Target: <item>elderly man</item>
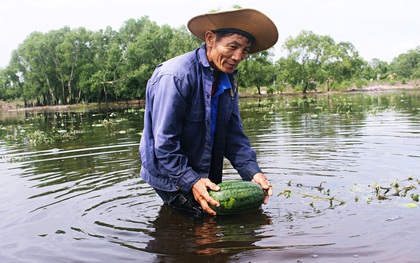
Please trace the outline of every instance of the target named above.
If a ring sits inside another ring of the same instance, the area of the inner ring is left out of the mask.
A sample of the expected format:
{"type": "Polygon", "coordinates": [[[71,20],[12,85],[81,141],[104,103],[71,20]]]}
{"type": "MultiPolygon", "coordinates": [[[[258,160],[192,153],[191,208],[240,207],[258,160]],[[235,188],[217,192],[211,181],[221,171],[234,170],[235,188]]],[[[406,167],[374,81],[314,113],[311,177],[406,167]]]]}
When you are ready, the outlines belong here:
{"type": "MultiPolygon", "coordinates": [[[[249,54],[270,48],[277,42],[278,32],[274,23],[265,14],[253,9],[239,9],[205,14],[194,17],[188,23],[189,30],[206,43],[200,48],[164,62],[157,67],[147,84],[143,134],[140,143],[139,152],[142,164],[140,175],[146,182],[152,186],[165,203],[176,209],[188,210],[198,216],[206,213],[216,215],[209,205],[219,206],[217,202],[209,196],[208,189],[219,190],[217,184],[222,181],[223,159],[227,158],[243,179],[259,184],[272,196],[272,191],[270,183],[258,165],[255,152],[251,147],[249,139],[244,133],[239,112],[237,91],[235,85],[234,78],[238,64],[249,54]]],[[[263,201],[266,205],[269,196],[263,201]]]]}

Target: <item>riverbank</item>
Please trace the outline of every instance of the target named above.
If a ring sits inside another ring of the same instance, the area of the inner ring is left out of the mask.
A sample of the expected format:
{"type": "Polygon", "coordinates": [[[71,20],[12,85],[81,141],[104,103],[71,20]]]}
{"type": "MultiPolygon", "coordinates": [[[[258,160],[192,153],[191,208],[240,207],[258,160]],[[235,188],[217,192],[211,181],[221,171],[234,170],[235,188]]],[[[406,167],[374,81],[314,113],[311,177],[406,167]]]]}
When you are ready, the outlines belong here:
{"type": "MultiPolygon", "coordinates": [[[[23,102],[19,101],[5,102],[7,101],[0,101],[1,111],[25,111],[32,110],[36,111],[45,110],[70,110],[68,109],[77,110],[86,110],[101,107],[121,108],[134,107],[140,107],[144,105],[144,100],[131,100],[127,101],[104,103],[99,104],[97,103],[82,103],[67,105],[40,106],[30,107],[24,107],[23,102]]],[[[327,92],[323,91],[311,91],[306,94],[348,93],[346,92],[362,92],[379,91],[392,90],[415,89],[420,89],[420,83],[418,82],[412,81],[404,84],[400,83],[393,85],[386,83],[379,83],[373,82],[367,86],[362,87],[360,90],[355,87],[347,90],[339,91],[331,91],[327,92]]],[[[240,97],[250,97],[273,96],[278,96],[299,95],[299,93],[293,92],[287,92],[271,94],[266,94],[266,89],[262,89],[262,94],[255,94],[244,92],[239,92],[240,97]]]]}

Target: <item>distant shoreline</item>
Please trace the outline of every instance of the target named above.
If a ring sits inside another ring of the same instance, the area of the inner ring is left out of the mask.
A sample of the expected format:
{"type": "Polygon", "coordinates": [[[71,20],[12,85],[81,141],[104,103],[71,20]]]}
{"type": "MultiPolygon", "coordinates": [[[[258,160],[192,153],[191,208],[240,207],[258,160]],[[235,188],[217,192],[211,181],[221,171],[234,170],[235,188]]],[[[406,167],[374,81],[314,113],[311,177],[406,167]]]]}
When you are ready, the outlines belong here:
{"type": "MultiPolygon", "coordinates": [[[[110,106],[116,108],[131,106],[139,107],[144,106],[144,99],[135,100],[115,102],[111,102],[107,103],[103,102],[101,104],[95,103],[89,103],[87,104],[83,103],[64,105],[37,106],[31,107],[21,107],[19,106],[21,102],[12,102],[0,101],[1,111],[31,111],[48,110],[55,111],[59,110],[78,109],[92,109],[100,107],[104,105],[110,106]]],[[[360,89],[352,89],[340,91],[332,91],[328,92],[322,91],[312,91],[305,93],[309,95],[312,94],[328,94],[356,92],[382,91],[389,90],[419,89],[420,89],[420,85],[417,83],[411,82],[406,84],[399,84],[393,85],[385,83],[377,84],[379,83],[373,83],[360,89]]],[[[238,93],[241,98],[251,97],[254,98],[260,97],[275,96],[302,95],[304,93],[287,92],[271,94],[264,93],[262,94],[244,94],[238,93]]]]}

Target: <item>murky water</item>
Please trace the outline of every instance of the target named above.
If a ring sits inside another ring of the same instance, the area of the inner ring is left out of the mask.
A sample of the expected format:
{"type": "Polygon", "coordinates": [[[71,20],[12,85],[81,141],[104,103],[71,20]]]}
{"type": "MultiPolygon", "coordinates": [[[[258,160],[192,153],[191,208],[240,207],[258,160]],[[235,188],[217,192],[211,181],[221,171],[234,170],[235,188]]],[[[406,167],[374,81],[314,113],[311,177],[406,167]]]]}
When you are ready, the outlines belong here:
{"type": "MultiPolygon", "coordinates": [[[[0,262],[416,262],[420,260],[418,219],[420,214],[416,197],[420,192],[420,93],[416,91],[389,91],[377,93],[362,93],[312,96],[306,99],[291,96],[262,99],[240,99],[245,129],[257,151],[261,166],[275,186],[275,194],[260,211],[237,216],[223,216],[195,219],[162,206],[161,200],[138,176],[140,165],[137,155],[138,143],[141,135],[143,114],[142,109],[114,109],[85,111],[27,112],[0,112],[1,135],[0,144],[0,262]]],[[[239,179],[230,165],[226,163],[225,180],[239,179]]]]}

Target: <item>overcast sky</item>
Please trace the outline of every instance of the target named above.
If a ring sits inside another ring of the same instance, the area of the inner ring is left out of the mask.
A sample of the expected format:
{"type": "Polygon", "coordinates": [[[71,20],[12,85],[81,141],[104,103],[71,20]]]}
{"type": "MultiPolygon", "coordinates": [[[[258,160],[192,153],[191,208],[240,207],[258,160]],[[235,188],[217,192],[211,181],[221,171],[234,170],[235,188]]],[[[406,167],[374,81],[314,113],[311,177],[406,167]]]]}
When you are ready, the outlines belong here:
{"type": "Polygon", "coordinates": [[[282,55],[281,47],[287,37],[296,37],[301,30],[310,30],[319,35],[329,35],[337,42],[344,41],[352,43],[364,59],[368,61],[375,58],[390,62],[394,57],[420,46],[420,0],[214,0],[210,1],[194,0],[153,0],[149,1],[137,0],[1,0],[0,7],[0,30],[1,34],[0,49],[0,67],[6,67],[9,63],[12,51],[27,38],[30,33],[35,31],[46,32],[68,26],[72,28],[83,27],[95,31],[110,26],[117,31],[125,21],[132,18],[136,19],[146,16],[160,25],[167,24],[176,28],[187,23],[190,17],[216,9],[225,9],[230,8],[234,5],[239,5],[244,8],[255,8],[268,15],[275,23],[279,30],[279,40],[275,47],[276,58],[282,55]]]}

